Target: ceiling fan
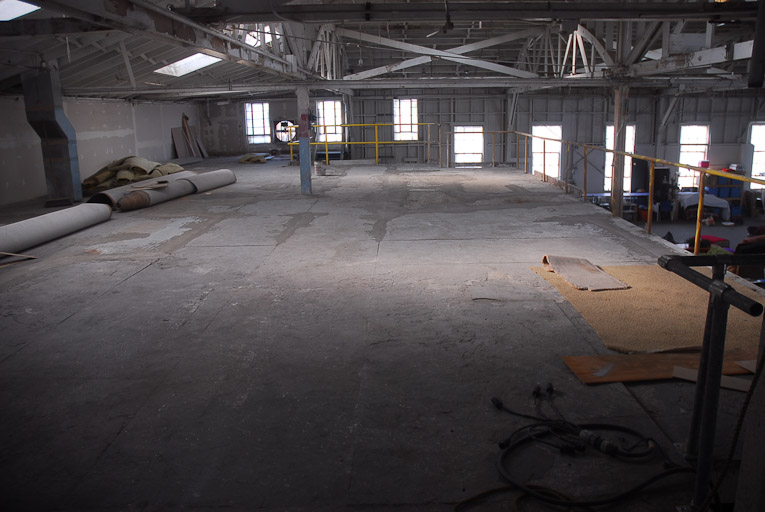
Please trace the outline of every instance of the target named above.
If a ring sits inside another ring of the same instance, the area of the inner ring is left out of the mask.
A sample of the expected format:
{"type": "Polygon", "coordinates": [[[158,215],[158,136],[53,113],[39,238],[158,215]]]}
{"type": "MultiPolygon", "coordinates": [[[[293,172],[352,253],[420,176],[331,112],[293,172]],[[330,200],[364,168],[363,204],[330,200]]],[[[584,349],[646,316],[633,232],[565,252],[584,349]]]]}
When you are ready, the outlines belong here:
{"type": "Polygon", "coordinates": [[[449,11],[448,0],[444,0],[446,18],[446,22],[442,28],[431,33],[426,36],[427,38],[434,36],[440,32],[446,34],[450,30],[454,29],[454,25],[451,20],[449,11]]]}

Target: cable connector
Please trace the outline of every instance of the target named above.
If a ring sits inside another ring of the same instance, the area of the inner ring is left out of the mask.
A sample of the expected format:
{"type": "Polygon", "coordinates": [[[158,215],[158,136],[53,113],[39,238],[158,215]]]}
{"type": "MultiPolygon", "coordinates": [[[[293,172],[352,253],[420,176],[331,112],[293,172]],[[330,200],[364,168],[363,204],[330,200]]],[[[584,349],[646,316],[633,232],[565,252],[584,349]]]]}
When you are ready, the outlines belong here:
{"type": "Polygon", "coordinates": [[[537,384],[532,391],[532,396],[534,399],[534,404],[536,404],[542,394],[541,389],[541,385],[537,384]]]}
{"type": "Polygon", "coordinates": [[[618,447],[607,440],[604,439],[597,434],[586,429],[582,429],[579,434],[579,437],[585,440],[589,444],[598,450],[606,454],[612,455],[618,451],[618,447]]]}

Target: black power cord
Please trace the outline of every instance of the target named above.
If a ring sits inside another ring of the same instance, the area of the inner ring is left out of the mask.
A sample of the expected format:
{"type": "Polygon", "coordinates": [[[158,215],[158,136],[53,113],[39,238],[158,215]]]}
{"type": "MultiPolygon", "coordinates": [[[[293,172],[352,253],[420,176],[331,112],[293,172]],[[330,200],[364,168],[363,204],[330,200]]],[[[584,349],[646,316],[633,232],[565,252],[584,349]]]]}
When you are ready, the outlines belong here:
{"type": "MultiPolygon", "coordinates": [[[[612,504],[622,500],[661,480],[678,474],[693,473],[693,468],[676,464],[669,459],[666,454],[654,440],[629,427],[605,423],[575,424],[565,420],[553,405],[554,393],[551,385],[548,385],[547,397],[551,406],[561,418],[557,420],[518,412],[506,407],[500,399],[495,397],[490,400],[497,409],[518,417],[536,421],[518,429],[499,444],[501,451],[497,460],[498,472],[509,485],[489,490],[462,501],[455,506],[456,510],[469,506],[489,496],[507,491],[516,490],[522,493],[515,501],[515,509],[523,498],[533,498],[550,505],[568,507],[594,507],[612,504]],[[508,461],[517,449],[529,443],[541,443],[555,448],[565,455],[573,455],[584,452],[588,446],[612,457],[625,461],[646,460],[657,455],[662,457],[665,469],[630,488],[610,496],[599,498],[570,497],[556,490],[541,486],[517,482],[507,469],[508,461]],[[631,445],[613,442],[606,438],[604,432],[616,432],[628,435],[638,440],[631,445]]],[[[541,395],[535,387],[534,398],[539,413],[539,405],[536,401],[541,395]]]]}
{"type": "MultiPolygon", "coordinates": [[[[626,490],[605,498],[574,498],[553,496],[548,492],[541,492],[533,487],[519,482],[507,471],[507,461],[515,450],[525,444],[538,441],[540,436],[553,435],[562,433],[573,437],[572,446],[576,450],[575,436],[585,440],[587,444],[608,455],[625,459],[647,458],[657,453],[663,454],[656,443],[648,438],[644,438],[636,431],[623,426],[606,424],[589,424],[577,425],[570,423],[559,425],[552,425],[548,423],[543,426],[551,430],[535,434],[527,434],[506,446],[500,453],[497,463],[499,474],[516,489],[521,491],[525,494],[552,505],[574,507],[590,507],[607,505],[622,500],[652,484],[667,477],[677,474],[694,472],[693,468],[674,465],[665,458],[665,462],[672,466],[626,490]],[[614,431],[626,433],[641,438],[641,442],[627,448],[618,445],[609,441],[600,435],[597,431],[614,431]],[[641,443],[646,443],[647,448],[639,451],[632,450],[641,443]],[[559,432],[554,431],[561,428],[559,432]]],[[[528,426],[523,429],[531,430],[535,426],[528,426]]],[[[568,452],[564,449],[560,449],[563,454],[568,452]]]]}

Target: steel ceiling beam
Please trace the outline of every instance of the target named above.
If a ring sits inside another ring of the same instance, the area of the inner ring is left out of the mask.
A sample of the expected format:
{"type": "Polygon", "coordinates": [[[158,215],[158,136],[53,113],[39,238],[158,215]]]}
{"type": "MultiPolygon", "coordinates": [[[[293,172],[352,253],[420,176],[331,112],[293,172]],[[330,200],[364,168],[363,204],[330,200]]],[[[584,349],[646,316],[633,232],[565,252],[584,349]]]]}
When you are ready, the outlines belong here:
{"type": "Polygon", "coordinates": [[[412,44],[341,28],[335,28],[335,34],[339,36],[373,43],[417,54],[426,55],[451,61],[466,65],[480,68],[512,76],[524,78],[537,78],[536,74],[502,65],[452,53],[448,51],[438,50],[412,44]]]}
{"type": "Polygon", "coordinates": [[[100,25],[85,21],[68,18],[52,18],[46,19],[14,20],[0,23],[0,38],[30,38],[44,36],[67,35],[79,35],[96,32],[105,33],[111,30],[100,25]]]}
{"type": "MultiPolygon", "coordinates": [[[[753,2],[731,1],[723,3],[698,2],[688,3],[671,3],[654,0],[637,3],[595,2],[570,2],[559,0],[542,2],[497,1],[493,2],[449,2],[449,13],[452,21],[498,20],[660,20],[677,19],[700,20],[724,20],[750,18],[756,18],[757,5],[753,2]]],[[[234,22],[243,23],[291,21],[305,23],[424,21],[444,23],[445,13],[442,2],[428,3],[388,3],[362,2],[355,4],[330,4],[278,5],[267,2],[253,2],[249,0],[218,0],[215,8],[174,8],[174,11],[201,22],[212,23],[234,22]]]]}
{"type": "MultiPolygon", "coordinates": [[[[529,29],[508,34],[452,48],[446,51],[458,55],[463,55],[470,52],[491,47],[515,40],[520,39],[524,39],[540,33],[540,29],[529,29]]],[[[345,76],[344,80],[355,80],[373,77],[416,66],[428,63],[432,61],[434,57],[428,56],[421,56],[396,63],[367,70],[354,74],[345,76]]]]}
{"type": "Polygon", "coordinates": [[[748,41],[734,44],[729,47],[720,47],[702,50],[688,54],[680,55],[658,60],[640,62],[629,67],[628,75],[635,77],[681,71],[710,66],[726,62],[751,58],[752,53],[753,41],[748,41]]]}
{"type": "MultiPolygon", "coordinates": [[[[375,79],[355,80],[297,81],[289,84],[281,83],[263,83],[256,85],[205,86],[178,88],[164,87],[147,88],[141,86],[135,90],[124,88],[99,88],[79,87],[65,88],[64,92],[65,96],[91,96],[130,95],[149,98],[158,95],[165,95],[177,97],[190,97],[229,96],[293,91],[298,86],[306,86],[313,90],[336,90],[347,89],[360,90],[364,89],[383,90],[395,93],[398,89],[402,92],[420,89],[496,88],[528,90],[546,89],[559,87],[572,88],[610,88],[619,83],[611,79],[601,78],[583,80],[574,78],[544,79],[524,79],[508,77],[499,78],[463,78],[375,79]]],[[[678,86],[692,87],[699,91],[713,88],[718,89],[722,86],[725,90],[746,89],[746,81],[723,79],[707,76],[697,77],[657,77],[633,80],[629,82],[631,88],[664,88],[678,86]]]]}
{"type": "Polygon", "coordinates": [[[200,25],[177,14],[141,0],[79,0],[75,2],[63,0],[30,0],[41,7],[114,29],[154,39],[169,44],[193,50],[236,63],[294,79],[304,79],[308,76],[301,71],[294,72],[291,64],[285,60],[262,50],[237,40],[219,31],[200,25]]]}

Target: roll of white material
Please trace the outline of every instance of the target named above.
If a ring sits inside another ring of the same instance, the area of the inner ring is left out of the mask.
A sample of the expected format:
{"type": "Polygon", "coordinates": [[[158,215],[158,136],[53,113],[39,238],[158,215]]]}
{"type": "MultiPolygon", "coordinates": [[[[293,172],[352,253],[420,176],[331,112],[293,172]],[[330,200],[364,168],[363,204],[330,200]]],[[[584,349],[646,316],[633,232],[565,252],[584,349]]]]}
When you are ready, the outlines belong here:
{"type": "Polygon", "coordinates": [[[236,176],[233,171],[226,169],[219,169],[217,170],[203,173],[192,176],[181,178],[184,180],[188,181],[193,184],[196,190],[196,193],[200,193],[227,185],[236,182],[236,176]]]}
{"type": "Polygon", "coordinates": [[[109,219],[112,211],[110,205],[86,203],[70,208],[54,212],[0,227],[0,252],[17,253],[102,222],[109,219]]]}
{"type": "Polygon", "coordinates": [[[194,185],[185,179],[179,179],[168,183],[165,187],[154,189],[147,189],[133,192],[121,198],[117,205],[121,211],[128,211],[140,208],[151,206],[174,199],[187,195],[193,194],[196,191],[194,185]],[[146,199],[143,203],[131,200],[135,194],[142,196],[146,199]]]}
{"type": "Polygon", "coordinates": [[[87,203],[97,203],[108,204],[115,210],[120,199],[134,191],[144,189],[160,182],[170,182],[189,177],[195,176],[197,173],[190,171],[183,171],[165,176],[140,181],[123,186],[103,191],[92,196],[87,203]]]}

